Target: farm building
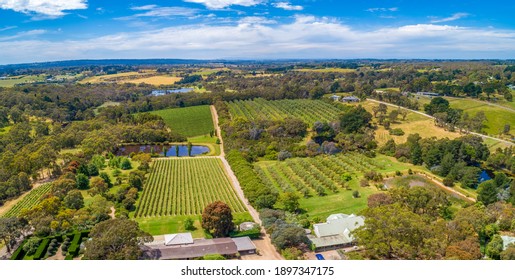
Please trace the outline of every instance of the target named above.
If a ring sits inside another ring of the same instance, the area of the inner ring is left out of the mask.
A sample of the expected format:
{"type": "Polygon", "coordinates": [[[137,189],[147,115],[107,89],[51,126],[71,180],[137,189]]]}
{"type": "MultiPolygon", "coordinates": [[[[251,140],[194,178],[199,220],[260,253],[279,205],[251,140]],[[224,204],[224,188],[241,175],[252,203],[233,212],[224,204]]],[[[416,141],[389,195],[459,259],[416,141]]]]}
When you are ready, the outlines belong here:
{"type": "Polygon", "coordinates": [[[349,102],[347,103],[354,102],[360,102],[360,99],[358,97],[354,96],[348,96],[350,97],[346,97],[342,98],[343,103],[344,102],[349,102]]]}
{"type": "Polygon", "coordinates": [[[332,95],[330,98],[334,101],[339,101],[341,97],[337,95],[332,95]]]}
{"type": "Polygon", "coordinates": [[[180,245],[193,244],[193,239],[191,233],[187,233],[169,234],[164,236],[164,245],[169,246],[176,245],[180,245]]]}
{"type": "Polygon", "coordinates": [[[242,255],[256,254],[256,247],[249,237],[245,236],[246,237],[232,238],[232,239],[236,245],[237,249],[237,251],[242,255]]]}
{"type": "Polygon", "coordinates": [[[313,224],[313,231],[315,235],[307,235],[316,251],[319,251],[354,246],[354,239],[351,232],[364,224],[364,218],[361,216],[357,216],[353,214],[349,215],[339,213],[330,215],[325,223],[313,224]]]}
{"type": "Polygon", "coordinates": [[[191,239],[191,234],[183,234],[172,234],[161,236],[155,236],[153,242],[147,243],[143,246],[144,254],[144,259],[167,260],[183,260],[201,258],[207,255],[219,254],[228,258],[234,258],[238,253],[243,255],[256,254],[256,248],[249,237],[233,238],[198,239],[191,239]]]}
{"type": "Polygon", "coordinates": [[[429,92],[418,92],[415,94],[428,97],[436,97],[441,95],[439,93],[429,92]]]}

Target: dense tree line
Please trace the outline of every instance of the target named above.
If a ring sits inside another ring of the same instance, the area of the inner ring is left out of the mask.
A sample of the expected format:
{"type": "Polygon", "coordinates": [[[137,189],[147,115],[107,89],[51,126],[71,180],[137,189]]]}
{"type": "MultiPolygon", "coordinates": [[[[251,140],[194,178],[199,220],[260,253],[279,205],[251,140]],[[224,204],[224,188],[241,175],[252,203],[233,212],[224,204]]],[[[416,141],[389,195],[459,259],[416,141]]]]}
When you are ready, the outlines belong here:
{"type": "Polygon", "coordinates": [[[514,231],[515,208],[509,204],[498,202],[487,207],[481,204],[467,205],[456,211],[449,211],[450,204],[446,194],[439,190],[420,187],[398,187],[387,193],[374,194],[369,197],[369,208],[362,213],[365,217],[365,225],[354,232],[359,244],[365,247],[365,251],[360,254],[365,258],[376,259],[480,259],[485,255],[494,259],[500,259],[500,252],[496,246],[500,231],[514,231]]]}

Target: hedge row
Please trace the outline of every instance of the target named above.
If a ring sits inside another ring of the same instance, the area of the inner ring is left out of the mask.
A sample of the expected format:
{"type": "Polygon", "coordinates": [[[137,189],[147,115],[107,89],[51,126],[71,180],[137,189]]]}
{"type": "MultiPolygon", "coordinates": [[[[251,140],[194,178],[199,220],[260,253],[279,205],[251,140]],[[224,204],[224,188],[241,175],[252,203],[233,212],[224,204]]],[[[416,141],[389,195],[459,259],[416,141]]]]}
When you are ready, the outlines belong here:
{"type": "Polygon", "coordinates": [[[273,188],[263,184],[262,182],[254,171],[252,164],[247,161],[239,151],[235,150],[231,150],[226,156],[227,160],[239,181],[246,197],[253,206],[259,209],[264,208],[272,208],[276,201],[278,194],[273,188]]]}
{"type": "Polygon", "coordinates": [[[40,260],[44,257],[50,242],[51,238],[47,237],[48,238],[43,239],[36,252],[33,256],[33,259],[36,260],[40,260]]]}
{"type": "Polygon", "coordinates": [[[252,239],[256,239],[260,238],[261,235],[260,228],[256,228],[254,229],[253,229],[245,231],[232,232],[230,233],[230,237],[235,238],[239,237],[243,237],[247,236],[252,239]]]}
{"type": "Polygon", "coordinates": [[[27,240],[23,241],[19,247],[15,250],[11,256],[10,260],[22,260],[24,257],[26,252],[23,249],[23,247],[26,242],[26,241],[27,240]]]}
{"type": "Polygon", "coordinates": [[[77,232],[75,233],[68,249],[68,253],[66,256],[65,260],[71,260],[79,255],[80,250],[80,246],[82,239],[88,236],[89,232],[90,231],[83,231],[81,232],[77,232]]]}

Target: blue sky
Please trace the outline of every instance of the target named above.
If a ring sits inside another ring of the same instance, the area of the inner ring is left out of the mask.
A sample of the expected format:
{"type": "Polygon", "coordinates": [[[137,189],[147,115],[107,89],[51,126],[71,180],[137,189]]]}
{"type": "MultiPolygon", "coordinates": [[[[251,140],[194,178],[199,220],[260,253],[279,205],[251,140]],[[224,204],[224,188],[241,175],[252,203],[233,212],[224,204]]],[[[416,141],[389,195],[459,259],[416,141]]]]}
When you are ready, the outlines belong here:
{"type": "Polygon", "coordinates": [[[128,58],[250,59],[315,58],[331,59],[360,58],[453,58],[462,59],[515,58],[515,1],[509,0],[491,1],[467,0],[353,0],[138,0],[0,0],[0,64],[77,59],[128,58]]]}

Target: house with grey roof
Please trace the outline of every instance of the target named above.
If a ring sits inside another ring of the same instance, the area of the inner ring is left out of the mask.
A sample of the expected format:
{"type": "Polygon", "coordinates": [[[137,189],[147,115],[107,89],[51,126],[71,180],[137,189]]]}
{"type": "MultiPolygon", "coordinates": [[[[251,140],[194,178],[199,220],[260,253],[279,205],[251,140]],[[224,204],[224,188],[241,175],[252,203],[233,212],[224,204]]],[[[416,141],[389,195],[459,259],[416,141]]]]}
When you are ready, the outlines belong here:
{"type": "Polygon", "coordinates": [[[354,96],[350,96],[342,98],[342,101],[345,102],[349,103],[354,102],[360,102],[360,99],[358,97],[354,96]]]}
{"type": "Polygon", "coordinates": [[[245,235],[245,237],[232,238],[233,241],[236,245],[238,253],[241,255],[255,254],[256,252],[256,247],[249,237],[245,235]]]}
{"type": "Polygon", "coordinates": [[[313,229],[314,235],[307,235],[315,251],[320,251],[348,247],[355,245],[355,241],[352,235],[352,231],[364,225],[364,217],[353,215],[355,214],[348,215],[339,213],[337,214],[333,214],[328,217],[325,223],[314,224],[313,229]]]}

